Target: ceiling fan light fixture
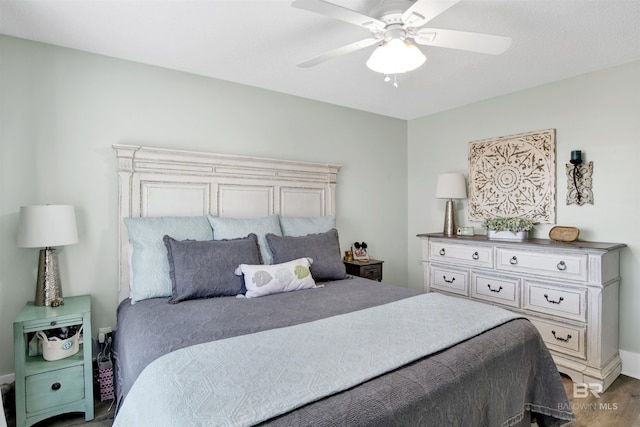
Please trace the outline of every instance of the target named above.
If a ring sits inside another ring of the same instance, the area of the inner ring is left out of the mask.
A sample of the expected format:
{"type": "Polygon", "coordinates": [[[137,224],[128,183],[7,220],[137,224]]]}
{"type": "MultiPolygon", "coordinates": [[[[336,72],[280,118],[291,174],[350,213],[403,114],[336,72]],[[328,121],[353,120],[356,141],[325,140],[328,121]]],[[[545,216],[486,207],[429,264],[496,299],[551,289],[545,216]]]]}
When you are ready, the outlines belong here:
{"type": "Polygon", "coordinates": [[[376,48],[366,63],[367,67],[376,72],[383,74],[398,74],[408,72],[416,69],[422,65],[426,60],[425,55],[413,44],[399,38],[394,38],[384,42],[376,48]]]}

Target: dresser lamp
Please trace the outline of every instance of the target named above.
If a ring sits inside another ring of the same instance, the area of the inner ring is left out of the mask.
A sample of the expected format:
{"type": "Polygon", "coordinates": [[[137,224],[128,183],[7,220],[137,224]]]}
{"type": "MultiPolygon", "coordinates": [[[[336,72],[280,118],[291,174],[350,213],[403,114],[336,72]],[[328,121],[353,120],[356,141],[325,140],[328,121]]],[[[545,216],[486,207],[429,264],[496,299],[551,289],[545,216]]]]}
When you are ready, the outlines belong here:
{"type": "Polygon", "coordinates": [[[36,205],[21,207],[19,221],[17,243],[18,247],[30,248],[41,247],[39,258],[35,300],[34,306],[59,306],[64,304],[56,250],[53,246],[61,246],[78,243],[78,239],[74,207],[69,205],[36,205]]]}
{"type": "Polygon", "coordinates": [[[463,174],[450,173],[438,175],[436,189],[436,198],[448,199],[446,205],[443,235],[451,236],[455,234],[456,227],[455,218],[455,207],[453,199],[463,199],[467,197],[467,191],[465,182],[465,178],[463,174]]]}

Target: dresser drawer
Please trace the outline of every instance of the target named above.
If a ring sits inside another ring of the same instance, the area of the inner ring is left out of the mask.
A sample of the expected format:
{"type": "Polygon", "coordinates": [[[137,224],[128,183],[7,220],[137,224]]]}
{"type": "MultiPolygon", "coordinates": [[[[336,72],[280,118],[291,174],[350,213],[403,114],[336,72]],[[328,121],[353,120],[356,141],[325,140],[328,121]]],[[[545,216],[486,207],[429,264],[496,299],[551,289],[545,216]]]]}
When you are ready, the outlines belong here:
{"type": "Polygon", "coordinates": [[[572,254],[541,252],[534,252],[504,248],[500,247],[496,249],[497,258],[496,269],[522,273],[524,272],[557,278],[565,278],[571,280],[576,280],[587,281],[587,274],[588,256],[585,254],[572,254]]]}
{"type": "Polygon", "coordinates": [[[468,272],[463,270],[449,269],[451,268],[436,266],[431,266],[430,269],[431,279],[430,281],[432,289],[436,289],[454,293],[461,295],[468,296],[468,272]]]}
{"type": "Polygon", "coordinates": [[[453,244],[438,242],[431,242],[430,251],[430,259],[437,262],[450,262],[463,263],[472,267],[493,267],[493,253],[491,247],[457,244],[453,244]]]}
{"type": "Polygon", "coordinates": [[[84,399],[84,365],[77,365],[65,368],[46,372],[29,376],[26,379],[26,390],[28,390],[26,397],[26,409],[27,413],[34,412],[77,401],[84,399]]]}
{"type": "Polygon", "coordinates": [[[586,348],[585,343],[586,327],[568,325],[557,322],[530,317],[529,320],[536,326],[548,348],[565,354],[583,359],[586,359],[586,348]]]}
{"type": "Polygon", "coordinates": [[[586,289],[563,287],[540,283],[525,281],[524,307],[525,309],[570,319],[586,322],[587,293],[586,289]]]}
{"type": "Polygon", "coordinates": [[[520,280],[516,278],[511,278],[488,275],[483,273],[479,273],[471,272],[471,295],[475,298],[492,302],[495,302],[518,308],[520,304],[519,292],[520,288],[520,280]]]}

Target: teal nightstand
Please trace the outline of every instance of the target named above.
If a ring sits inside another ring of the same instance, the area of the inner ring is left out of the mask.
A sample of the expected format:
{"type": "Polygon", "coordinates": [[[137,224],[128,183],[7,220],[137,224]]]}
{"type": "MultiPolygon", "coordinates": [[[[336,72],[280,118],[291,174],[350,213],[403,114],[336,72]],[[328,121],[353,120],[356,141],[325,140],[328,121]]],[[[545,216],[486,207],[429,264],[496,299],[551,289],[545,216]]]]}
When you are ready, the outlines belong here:
{"type": "Polygon", "coordinates": [[[70,412],[84,412],[86,421],[94,419],[93,388],[92,382],[91,309],[90,295],[65,298],[63,307],[37,307],[29,302],[14,322],[15,385],[16,405],[16,427],[28,426],[55,415],[70,412]],[[80,344],[80,350],[74,355],[57,361],[45,361],[42,356],[29,356],[28,347],[28,335],[34,332],[74,325],[82,325],[86,344],[80,344]]]}

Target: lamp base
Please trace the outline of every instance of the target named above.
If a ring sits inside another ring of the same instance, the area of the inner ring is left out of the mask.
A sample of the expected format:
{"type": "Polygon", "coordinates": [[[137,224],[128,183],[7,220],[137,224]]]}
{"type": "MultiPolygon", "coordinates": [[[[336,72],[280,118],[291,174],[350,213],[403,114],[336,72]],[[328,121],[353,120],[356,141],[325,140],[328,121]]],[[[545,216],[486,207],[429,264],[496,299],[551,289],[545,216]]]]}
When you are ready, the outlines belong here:
{"type": "Polygon", "coordinates": [[[60,306],[64,304],[62,293],[61,282],[59,273],[57,253],[54,248],[47,247],[41,250],[39,255],[38,274],[36,286],[36,294],[34,302],[34,306],[49,306],[53,307],[60,306]]]}
{"type": "Polygon", "coordinates": [[[446,203],[445,216],[443,232],[444,235],[451,236],[455,235],[456,231],[455,212],[454,200],[449,199],[446,203]]]}

